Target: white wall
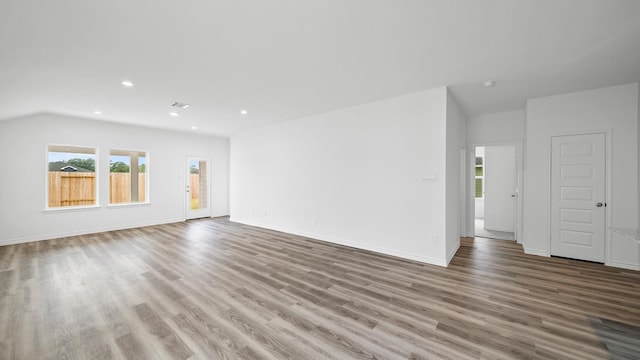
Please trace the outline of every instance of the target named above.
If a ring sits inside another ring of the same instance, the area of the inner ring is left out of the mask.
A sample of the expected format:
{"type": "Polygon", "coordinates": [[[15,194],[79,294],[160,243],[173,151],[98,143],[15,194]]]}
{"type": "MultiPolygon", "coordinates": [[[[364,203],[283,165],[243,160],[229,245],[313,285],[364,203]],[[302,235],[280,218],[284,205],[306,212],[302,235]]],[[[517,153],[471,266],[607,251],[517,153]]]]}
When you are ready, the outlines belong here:
{"type": "MultiPolygon", "coordinates": [[[[630,84],[529,100],[527,103],[525,181],[526,186],[524,214],[524,245],[526,253],[550,255],[549,192],[550,160],[550,136],[593,131],[610,131],[608,165],[611,175],[608,186],[612,195],[607,199],[609,220],[608,226],[631,228],[638,228],[638,83],[630,84]]],[[[616,266],[638,268],[638,244],[632,240],[614,234],[607,242],[606,264],[616,266]]]]}
{"type": "Polygon", "coordinates": [[[517,187],[516,148],[514,145],[494,145],[485,147],[484,170],[485,191],[484,206],[484,229],[510,232],[515,232],[516,214],[516,198],[512,197],[517,187]]]}
{"type": "Polygon", "coordinates": [[[23,242],[154,224],[181,221],[185,219],[185,160],[187,155],[207,157],[211,160],[213,216],[227,215],[229,203],[228,194],[229,139],[144,128],[49,114],[41,114],[0,122],[0,157],[4,171],[0,184],[0,244],[23,242]],[[58,144],[92,146],[98,149],[99,207],[94,209],[45,211],[46,167],[46,148],[49,143],[58,144]],[[108,207],[108,156],[110,148],[149,150],[149,164],[150,204],[108,207]]]}
{"type": "MultiPolygon", "coordinates": [[[[525,110],[515,110],[504,112],[487,114],[478,116],[470,117],[467,122],[467,142],[469,145],[487,145],[495,143],[522,141],[525,137],[525,110]]],[[[470,150],[474,150],[472,146],[469,146],[470,150]]]]}
{"type": "Polygon", "coordinates": [[[447,233],[446,211],[447,157],[446,87],[431,90],[279,123],[247,131],[231,137],[231,216],[233,221],[270,228],[434,264],[446,265],[446,241],[450,239],[447,233]]]}
{"type": "Polygon", "coordinates": [[[464,190],[465,186],[462,182],[461,173],[461,162],[460,151],[465,151],[466,141],[466,119],[451,93],[447,90],[446,107],[446,198],[445,204],[446,208],[446,263],[448,264],[455,254],[460,245],[460,235],[465,229],[461,230],[460,225],[466,223],[466,208],[461,208],[461,200],[465,201],[464,190]]]}
{"type": "Polygon", "coordinates": [[[484,210],[485,208],[484,203],[484,198],[475,198],[475,219],[484,219],[484,210]]]}

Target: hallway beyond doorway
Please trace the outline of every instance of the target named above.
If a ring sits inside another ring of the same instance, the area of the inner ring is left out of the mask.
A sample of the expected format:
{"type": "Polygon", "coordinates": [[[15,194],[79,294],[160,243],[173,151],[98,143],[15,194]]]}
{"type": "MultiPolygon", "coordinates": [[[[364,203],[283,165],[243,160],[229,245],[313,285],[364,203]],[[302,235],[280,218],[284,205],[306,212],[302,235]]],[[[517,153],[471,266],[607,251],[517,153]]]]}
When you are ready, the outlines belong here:
{"type": "Polygon", "coordinates": [[[515,241],[514,232],[506,232],[500,231],[488,230],[484,228],[484,219],[480,219],[476,218],[475,221],[475,236],[478,237],[503,240],[508,240],[515,241]]]}

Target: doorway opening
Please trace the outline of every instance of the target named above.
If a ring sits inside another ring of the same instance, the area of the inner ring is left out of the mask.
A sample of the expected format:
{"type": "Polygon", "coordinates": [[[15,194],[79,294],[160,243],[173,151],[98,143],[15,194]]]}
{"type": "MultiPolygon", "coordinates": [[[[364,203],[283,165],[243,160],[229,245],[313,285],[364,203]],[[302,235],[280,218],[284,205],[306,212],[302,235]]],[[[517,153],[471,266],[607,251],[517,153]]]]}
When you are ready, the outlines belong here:
{"type": "Polygon", "coordinates": [[[518,146],[512,144],[498,145],[475,146],[473,188],[474,236],[494,239],[515,241],[517,237],[519,205],[518,199],[519,185],[518,146]]]}
{"type": "Polygon", "coordinates": [[[210,176],[209,163],[208,159],[193,157],[187,157],[186,178],[186,220],[207,217],[211,217],[210,194],[210,184],[209,180],[210,176]]]}

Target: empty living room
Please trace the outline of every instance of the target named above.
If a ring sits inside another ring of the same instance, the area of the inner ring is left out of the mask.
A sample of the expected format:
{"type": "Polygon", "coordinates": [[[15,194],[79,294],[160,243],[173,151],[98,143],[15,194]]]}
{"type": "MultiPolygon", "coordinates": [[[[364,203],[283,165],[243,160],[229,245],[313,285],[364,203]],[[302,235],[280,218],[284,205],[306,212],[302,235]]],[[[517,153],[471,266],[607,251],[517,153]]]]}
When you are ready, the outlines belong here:
{"type": "Polygon", "coordinates": [[[3,0],[0,4],[0,313],[0,359],[598,359],[640,359],[640,2],[636,0],[495,0],[149,1],[3,0]]]}

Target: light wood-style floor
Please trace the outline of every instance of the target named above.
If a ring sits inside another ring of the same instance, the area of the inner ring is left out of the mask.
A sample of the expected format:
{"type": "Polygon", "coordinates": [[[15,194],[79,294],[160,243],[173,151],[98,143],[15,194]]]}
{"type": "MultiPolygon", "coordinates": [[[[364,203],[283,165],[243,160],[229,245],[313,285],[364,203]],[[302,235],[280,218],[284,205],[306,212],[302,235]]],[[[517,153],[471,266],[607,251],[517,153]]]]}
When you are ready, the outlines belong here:
{"type": "Polygon", "coordinates": [[[235,224],[224,217],[0,247],[0,359],[445,359],[571,359],[640,358],[640,273],[577,261],[524,255],[521,247],[511,242],[482,239],[463,239],[461,248],[448,268],[426,265],[259,228],[235,224]]]}

